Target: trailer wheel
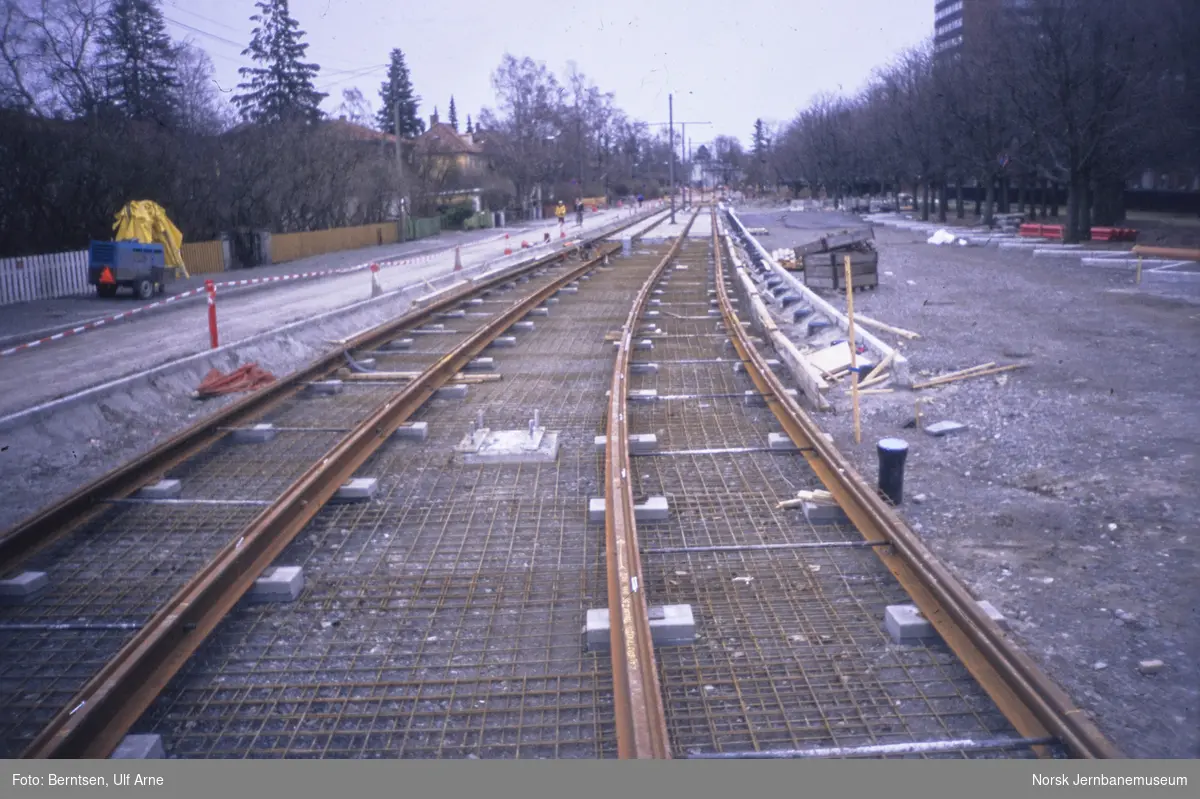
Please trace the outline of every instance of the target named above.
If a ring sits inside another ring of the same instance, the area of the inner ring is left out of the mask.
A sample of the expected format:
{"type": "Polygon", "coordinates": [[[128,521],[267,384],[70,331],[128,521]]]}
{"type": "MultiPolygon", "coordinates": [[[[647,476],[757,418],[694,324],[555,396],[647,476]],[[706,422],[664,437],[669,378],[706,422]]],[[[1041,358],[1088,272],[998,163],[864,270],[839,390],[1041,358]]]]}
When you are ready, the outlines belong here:
{"type": "Polygon", "coordinates": [[[117,286],[112,284],[99,284],[97,287],[98,296],[102,298],[111,298],[116,296],[117,290],[117,286]]]}
{"type": "Polygon", "coordinates": [[[142,300],[148,299],[153,296],[154,288],[154,282],[148,279],[134,281],[133,288],[135,297],[142,300]]]}

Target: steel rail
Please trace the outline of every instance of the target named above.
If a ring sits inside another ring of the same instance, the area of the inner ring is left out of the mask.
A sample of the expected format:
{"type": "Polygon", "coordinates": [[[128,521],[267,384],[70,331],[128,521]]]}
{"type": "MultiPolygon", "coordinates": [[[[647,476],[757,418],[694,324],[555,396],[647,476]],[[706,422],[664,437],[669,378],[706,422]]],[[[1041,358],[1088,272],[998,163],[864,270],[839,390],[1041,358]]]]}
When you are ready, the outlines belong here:
{"type": "MultiPolygon", "coordinates": [[[[768,404],[811,467],[867,541],[889,545],[871,547],[945,641],[1023,737],[1030,739],[1056,738],[1077,758],[1097,759],[1122,758],[1117,749],[1055,683],[1050,680],[1027,655],[1005,639],[999,626],[980,609],[978,604],[958,578],[923,543],[888,503],[864,480],[789,393],[742,328],[725,283],[717,216],[714,208],[713,228],[719,304],[728,332],[756,387],[767,396],[768,404]]],[[[1050,754],[1044,745],[1034,748],[1041,757],[1050,754]]]]}
{"type": "MultiPolygon", "coordinates": [[[[509,281],[515,276],[568,257],[570,250],[561,250],[541,257],[524,266],[479,280],[469,280],[467,285],[408,312],[395,320],[362,333],[306,367],[235,402],[213,415],[187,428],[135,459],[99,477],[53,505],[35,513],[0,536],[0,575],[7,573],[36,552],[67,535],[105,509],[111,500],[125,498],[152,480],[215,444],[233,428],[270,410],[302,389],[304,385],[344,367],[346,354],[362,348],[377,346],[403,330],[416,326],[481,291],[509,281]]],[[[594,243],[661,214],[662,218],[644,230],[641,236],[666,220],[666,211],[660,211],[635,218],[626,224],[585,241],[594,243]]]]}
{"type": "Polygon", "coordinates": [[[641,568],[635,518],[632,474],[628,444],[627,399],[633,333],[648,303],[653,286],[677,254],[699,212],[698,208],[637,294],[621,332],[610,388],[606,435],[605,496],[606,554],[611,649],[618,756],[622,759],[671,759],[664,703],[659,682],[641,568]]]}
{"type": "MultiPolygon", "coordinates": [[[[108,757],[153,701],[258,578],[365,461],[430,397],[505,330],[564,286],[590,270],[620,248],[615,244],[504,310],[384,402],[292,484],[163,605],[47,725],[21,755],[25,758],[97,758],[108,757]]],[[[386,337],[372,332],[365,335],[374,342],[386,337]]]]}

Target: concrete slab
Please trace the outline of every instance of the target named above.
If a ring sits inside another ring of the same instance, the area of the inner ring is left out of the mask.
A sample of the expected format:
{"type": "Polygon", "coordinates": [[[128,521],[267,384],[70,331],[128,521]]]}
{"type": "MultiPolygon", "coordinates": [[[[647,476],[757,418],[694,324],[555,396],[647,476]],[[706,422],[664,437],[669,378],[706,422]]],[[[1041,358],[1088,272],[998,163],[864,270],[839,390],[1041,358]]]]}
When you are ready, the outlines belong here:
{"type": "Polygon", "coordinates": [[[805,502],[802,507],[806,518],[812,525],[850,524],[850,519],[839,505],[809,502],[805,502]]]}
{"type": "Polygon", "coordinates": [[[566,294],[577,294],[579,290],[578,287],[570,286],[565,286],[559,290],[559,293],[566,294]]]}
{"type": "Polygon", "coordinates": [[[49,586],[48,576],[45,572],[26,571],[10,579],[0,580],[0,604],[19,604],[36,598],[38,594],[49,586]]]}
{"type": "Polygon", "coordinates": [[[335,395],[341,393],[344,383],[340,380],[327,380],[325,381],[318,381],[308,384],[307,391],[313,395],[335,395]]]}
{"type": "Polygon", "coordinates": [[[340,502],[364,501],[373,499],[378,489],[378,480],[374,478],[352,478],[339,488],[333,499],[340,502]]]}
{"type": "Polygon", "coordinates": [[[237,429],[232,432],[231,439],[236,444],[266,443],[274,439],[278,432],[272,424],[263,423],[261,424],[256,424],[250,427],[237,429]]]}
{"type": "Polygon", "coordinates": [[[967,429],[967,425],[952,421],[941,421],[924,427],[925,432],[930,435],[936,437],[940,437],[960,432],[967,429]]]}
{"type": "Polygon", "coordinates": [[[536,326],[535,322],[526,320],[515,322],[510,329],[522,332],[531,332],[535,330],[536,326]]]}
{"type": "Polygon", "coordinates": [[[514,336],[502,336],[495,339],[489,346],[492,348],[511,348],[517,346],[517,338],[514,336]]]}
{"type": "Polygon", "coordinates": [[[417,422],[403,425],[397,429],[393,435],[394,439],[423,441],[427,439],[428,431],[428,422],[417,422]]]}
{"type": "Polygon", "coordinates": [[[549,308],[543,307],[537,307],[529,311],[528,316],[544,317],[548,317],[550,313],[549,308]]]}
{"type": "Polygon", "coordinates": [[[649,362],[630,363],[630,370],[631,374],[656,374],[659,370],[659,366],[657,363],[649,362]]]}
{"type": "Polygon", "coordinates": [[[437,318],[448,319],[456,319],[465,318],[467,311],[460,309],[455,310],[439,313],[437,318]]]}
{"type": "Polygon", "coordinates": [[[161,736],[154,734],[131,734],[125,736],[114,750],[109,759],[167,759],[161,736]]]}
{"type": "Polygon", "coordinates": [[[634,434],[629,437],[628,447],[631,454],[643,454],[656,451],[658,447],[658,443],[656,434],[634,434]]]}
{"type": "MultiPolygon", "coordinates": [[[[667,498],[662,496],[652,496],[647,498],[645,502],[634,505],[635,515],[635,521],[640,522],[663,521],[669,518],[669,504],[667,498]]],[[[605,497],[589,498],[588,513],[588,522],[601,523],[605,521],[606,507],[605,497]]]]}
{"type": "Polygon", "coordinates": [[[913,643],[939,637],[932,624],[923,616],[915,605],[892,605],[885,608],[885,626],[894,643],[901,644],[913,643]]]}
{"type": "MultiPolygon", "coordinates": [[[[695,639],[695,623],[692,607],[686,604],[651,607],[647,609],[650,622],[653,645],[658,646],[673,646],[692,644],[695,639]]],[[[587,611],[584,630],[585,644],[588,651],[608,651],[611,647],[610,618],[608,608],[596,608],[587,611]]]]}
{"type": "Polygon", "coordinates": [[[163,479],[153,484],[143,487],[136,493],[136,497],[140,499],[171,499],[178,498],[182,492],[182,483],[180,480],[168,479],[163,479]]]}
{"type": "Polygon", "coordinates": [[[652,339],[642,339],[634,342],[634,350],[641,351],[653,350],[654,346],[652,339]]]}
{"type": "Polygon", "coordinates": [[[639,389],[637,390],[630,390],[628,398],[629,401],[650,401],[656,399],[658,395],[657,389],[639,389]]]}
{"type": "Polygon", "coordinates": [[[496,367],[496,363],[494,359],[490,357],[478,357],[469,362],[465,367],[466,371],[493,371],[496,367]]]}
{"type": "Polygon", "coordinates": [[[302,594],[305,584],[305,580],[302,566],[284,566],[269,569],[256,580],[246,595],[249,600],[256,602],[289,602],[294,601],[302,594]]]}
{"type": "Polygon", "coordinates": [[[436,390],[434,394],[434,398],[441,399],[462,399],[466,397],[468,392],[468,385],[459,383],[461,384],[446,385],[436,390]]]}
{"type": "Polygon", "coordinates": [[[1008,620],[993,604],[986,600],[981,600],[976,603],[982,611],[994,622],[1002,629],[1009,630],[1008,620]]]}
{"type": "Polygon", "coordinates": [[[770,433],[768,436],[768,447],[773,450],[790,451],[797,451],[798,447],[794,443],[786,434],[778,433],[770,433]]]}
{"type": "Polygon", "coordinates": [[[469,464],[488,464],[551,463],[557,460],[559,445],[559,432],[537,429],[532,437],[529,430],[491,431],[480,441],[475,451],[463,453],[464,461],[469,464]]]}
{"type": "Polygon", "coordinates": [[[546,299],[544,303],[548,305],[555,304],[559,303],[559,298],[553,296],[546,299]]]}

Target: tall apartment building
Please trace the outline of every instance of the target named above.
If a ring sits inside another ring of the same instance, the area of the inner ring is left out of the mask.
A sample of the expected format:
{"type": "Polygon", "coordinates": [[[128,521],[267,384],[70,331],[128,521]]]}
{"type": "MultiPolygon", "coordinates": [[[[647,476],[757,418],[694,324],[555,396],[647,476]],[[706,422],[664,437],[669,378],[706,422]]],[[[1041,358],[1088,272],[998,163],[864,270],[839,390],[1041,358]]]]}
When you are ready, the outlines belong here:
{"type": "Polygon", "coordinates": [[[1005,11],[1018,11],[1030,6],[1032,0],[935,0],[935,26],[934,39],[935,57],[942,59],[958,54],[980,42],[985,33],[985,23],[988,13],[998,10],[1005,11]]]}

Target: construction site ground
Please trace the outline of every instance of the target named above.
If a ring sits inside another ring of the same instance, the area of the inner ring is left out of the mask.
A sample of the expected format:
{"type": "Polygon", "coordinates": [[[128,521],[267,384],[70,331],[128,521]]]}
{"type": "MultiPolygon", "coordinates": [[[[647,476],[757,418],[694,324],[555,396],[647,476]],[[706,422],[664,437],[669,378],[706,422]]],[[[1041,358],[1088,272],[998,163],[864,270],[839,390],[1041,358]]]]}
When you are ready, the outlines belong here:
{"type": "MultiPolygon", "coordinates": [[[[877,440],[896,435],[910,442],[902,514],[975,593],[1004,611],[1014,637],[1130,757],[1200,758],[1200,579],[1200,542],[1194,521],[1200,517],[1200,446],[1196,433],[1200,377],[1189,367],[1200,355],[1200,280],[1135,286],[1132,271],[1084,267],[1075,259],[1037,258],[1025,251],[927,245],[923,234],[876,227],[880,286],[855,293],[854,311],[922,336],[912,341],[875,331],[909,358],[916,381],[989,362],[1026,364],[1023,369],[922,390],[861,396],[861,443],[856,446],[848,380],[831,390],[836,412],[818,419],[864,476],[874,481],[878,473],[877,440]],[[948,420],[967,425],[961,433],[938,438],[911,427],[917,397],[930,398],[923,411],[925,424],[948,420]],[[1144,661],[1161,661],[1161,668],[1141,666],[1144,661]]],[[[826,232],[864,224],[859,218],[828,212],[800,212],[761,208],[738,209],[744,224],[770,230],[759,238],[768,251],[807,242],[826,232]]],[[[824,295],[844,309],[844,294],[824,295]]]]}

